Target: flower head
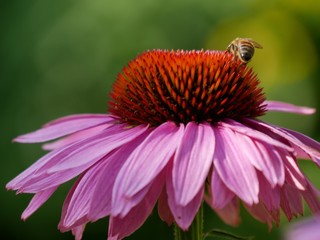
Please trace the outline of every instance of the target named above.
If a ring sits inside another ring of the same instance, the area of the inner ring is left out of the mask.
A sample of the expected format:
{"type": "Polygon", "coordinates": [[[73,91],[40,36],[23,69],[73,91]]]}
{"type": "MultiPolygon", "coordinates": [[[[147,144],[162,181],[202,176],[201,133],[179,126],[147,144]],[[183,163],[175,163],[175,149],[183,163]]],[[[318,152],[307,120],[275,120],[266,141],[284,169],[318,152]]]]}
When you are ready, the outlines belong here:
{"type": "Polygon", "coordinates": [[[119,75],[111,95],[113,99],[110,103],[110,112],[114,115],[119,117],[120,121],[133,125],[146,124],[153,126],[158,126],[166,122],[171,121],[177,124],[182,123],[186,125],[190,122],[213,124],[227,118],[238,120],[247,117],[253,118],[264,114],[266,108],[263,103],[265,99],[256,76],[242,64],[232,62],[233,56],[224,52],[200,51],[159,51],[145,52],[127,65],[119,75]]]}
{"type": "Polygon", "coordinates": [[[256,75],[247,66],[227,52],[217,51],[166,51],[156,50],[142,54],[128,64],[118,76],[111,93],[110,114],[81,114],[60,118],[45,125],[40,130],[17,137],[15,141],[24,143],[45,142],[59,138],[56,142],[46,143],[43,148],[51,151],[7,184],[7,188],[21,192],[35,194],[29,205],[22,215],[25,220],[44,203],[62,183],[78,176],[64,203],[59,228],[62,232],[71,230],[77,239],[81,239],[85,224],[109,216],[109,239],[121,239],[138,229],[148,217],[157,202],[160,218],[169,224],[175,223],[183,230],[187,230],[204,199],[227,224],[236,225],[240,222],[239,203],[242,202],[251,215],[270,226],[274,223],[279,224],[281,208],[289,220],[303,213],[303,198],[314,212],[320,210],[316,190],[297,165],[297,158],[307,158],[320,165],[320,144],[299,132],[268,124],[256,118],[270,110],[310,115],[315,110],[305,107],[298,107],[290,104],[266,101],[256,75]]]}

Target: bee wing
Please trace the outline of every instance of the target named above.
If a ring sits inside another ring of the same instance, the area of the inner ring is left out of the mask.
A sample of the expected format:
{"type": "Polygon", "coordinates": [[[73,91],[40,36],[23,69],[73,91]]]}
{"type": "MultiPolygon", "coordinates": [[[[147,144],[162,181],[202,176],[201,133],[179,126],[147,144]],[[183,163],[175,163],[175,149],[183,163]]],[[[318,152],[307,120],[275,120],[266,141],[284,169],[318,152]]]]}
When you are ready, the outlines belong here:
{"type": "Polygon", "coordinates": [[[262,49],[263,48],[262,45],[261,45],[252,39],[250,38],[242,38],[242,40],[246,41],[251,44],[256,48],[262,49]]]}
{"type": "Polygon", "coordinates": [[[250,40],[254,47],[257,48],[262,49],[263,48],[262,45],[261,45],[255,41],[254,40],[250,40]]]}

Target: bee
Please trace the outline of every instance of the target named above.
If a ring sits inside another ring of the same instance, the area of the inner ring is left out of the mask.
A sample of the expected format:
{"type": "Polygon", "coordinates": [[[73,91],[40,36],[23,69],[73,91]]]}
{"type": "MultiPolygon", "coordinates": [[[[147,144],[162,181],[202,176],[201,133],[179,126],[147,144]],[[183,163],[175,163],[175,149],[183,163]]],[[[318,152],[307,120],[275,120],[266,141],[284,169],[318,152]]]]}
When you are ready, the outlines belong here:
{"type": "Polygon", "coordinates": [[[255,50],[255,48],[262,49],[262,47],[260,44],[249,38],[236,38],[230,43],[226,50],[228,52],[233,54],[234,55],[234,59],[237,57],[245,64],[249,62],[252,58],[254,54],[255,50]]]}

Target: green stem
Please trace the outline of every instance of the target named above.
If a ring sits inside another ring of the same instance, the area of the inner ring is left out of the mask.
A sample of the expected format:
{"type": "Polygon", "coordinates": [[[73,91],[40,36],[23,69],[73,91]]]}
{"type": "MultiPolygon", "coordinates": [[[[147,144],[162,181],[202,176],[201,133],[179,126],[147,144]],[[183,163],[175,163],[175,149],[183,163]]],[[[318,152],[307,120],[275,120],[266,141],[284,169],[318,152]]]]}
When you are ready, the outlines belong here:
{"type": "Polygon", "coordinates": [[[203,205],[201,205],[201,206],[190,227],[189,226],[189,230],[185,231],[181,230],[177,225],[175,225],[174,232],[175,240],[202,240],[203,238],[203,205]]]}

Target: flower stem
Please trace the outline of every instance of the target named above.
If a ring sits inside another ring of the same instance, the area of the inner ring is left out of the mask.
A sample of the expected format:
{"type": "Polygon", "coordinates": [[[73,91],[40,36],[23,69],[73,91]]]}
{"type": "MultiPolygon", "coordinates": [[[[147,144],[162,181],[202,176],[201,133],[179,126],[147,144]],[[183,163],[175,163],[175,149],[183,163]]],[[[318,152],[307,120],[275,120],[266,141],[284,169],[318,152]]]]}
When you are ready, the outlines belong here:
{"type": "Polygon", "coordinates": [[[190,227],[189,226],[189,230],[185,231],[181,230],[176,224],[174,230],[175,240],[202,240],[203,238],[203,205],[201,205],[201,206],[190,227]]]}

